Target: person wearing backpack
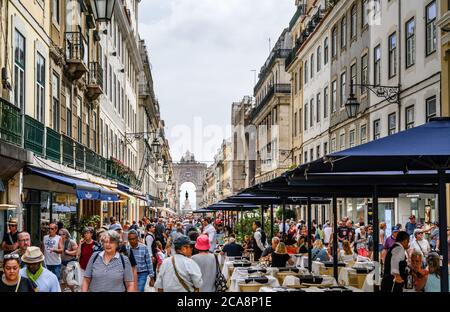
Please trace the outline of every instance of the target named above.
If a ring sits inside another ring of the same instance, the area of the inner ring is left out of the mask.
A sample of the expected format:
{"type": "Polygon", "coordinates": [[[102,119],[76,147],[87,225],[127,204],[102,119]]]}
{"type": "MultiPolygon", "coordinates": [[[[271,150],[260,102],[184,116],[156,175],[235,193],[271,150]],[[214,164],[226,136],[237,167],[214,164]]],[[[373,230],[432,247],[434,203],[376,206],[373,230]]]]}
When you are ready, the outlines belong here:
{"type": "Polygon", "coordinates": [[[267,238],[265,232],[262,230],[260,221],[254,221],[252,226],[254,233],[252,240],[253,241],[254,257],[254,261],[259,261],[260,258],[263,252],[267,246],[267,238]]]}
{"type": "Polygon", "coordinates": [[[118,251],[120,240],[120,235],[115,231],[110,230],[102,236],[104,250],[93,254],[89,261],[85,272],[81,292],[135,292],[136,290],[135,283],[130,261],[127,256],[121,255],[118,251]]]}

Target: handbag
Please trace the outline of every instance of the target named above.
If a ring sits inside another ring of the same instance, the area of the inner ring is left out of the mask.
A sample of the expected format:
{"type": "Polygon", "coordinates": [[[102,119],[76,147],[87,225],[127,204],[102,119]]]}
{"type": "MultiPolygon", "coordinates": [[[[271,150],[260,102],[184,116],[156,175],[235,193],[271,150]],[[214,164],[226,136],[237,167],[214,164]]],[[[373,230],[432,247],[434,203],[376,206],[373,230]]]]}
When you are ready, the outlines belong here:
{"type": "Polygon", "coordinates": [[[225,292],[227,289],[228,291],[227,281],[222,273],[220,269],[220,265],[219,264],[217,255],[214,255],[216,263],[216,272],[217,270],[215,281],[216,292],[225,292]]]}
{"type": "MultiPolygon", "coordinates": [[[[188,285],[186,283],[181,277],[178,272],[177,268],[176,268],[174,256],[172,256],[172,262],[176,276],[180,283],[187,292],[191,292],[188,285]]],[[[199,292],[199,288],[195,288],[194,286],[194,292],[199,292]]]]}

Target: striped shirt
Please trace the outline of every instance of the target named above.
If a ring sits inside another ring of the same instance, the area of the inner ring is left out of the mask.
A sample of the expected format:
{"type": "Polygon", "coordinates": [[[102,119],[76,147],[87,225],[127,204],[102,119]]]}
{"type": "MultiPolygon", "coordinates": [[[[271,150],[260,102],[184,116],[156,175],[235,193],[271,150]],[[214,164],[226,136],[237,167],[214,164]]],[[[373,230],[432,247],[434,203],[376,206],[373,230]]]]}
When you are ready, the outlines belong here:
{"type": "Polygon", "coordinates": [[[130,247],[132,251],[137,264],[137,273],[148,272],[150,276],[154,276],[153,266],[149,252],[147,246],[139,242],[137,248],[131,248],[131,245],[130,247]]]}

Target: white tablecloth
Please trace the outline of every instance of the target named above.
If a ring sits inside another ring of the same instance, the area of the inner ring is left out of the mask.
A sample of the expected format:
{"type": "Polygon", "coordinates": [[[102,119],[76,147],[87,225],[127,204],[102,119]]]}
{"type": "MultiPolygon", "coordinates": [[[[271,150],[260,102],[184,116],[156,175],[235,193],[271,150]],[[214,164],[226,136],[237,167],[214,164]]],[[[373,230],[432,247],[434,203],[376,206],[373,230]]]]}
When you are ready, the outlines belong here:
{"type": "MultiPolygon", "coordinates": [[[[298,277],[294,276],[286,276],[285,278],[282,286],[284,287],[296,285],[300,285],[300,281],[298,277]]],[[[322,275],[324,276],[320,276],[323,278],[322,285],[329,284],[333,285],[334,286],[338,286],[338,284],[334,278],[335,277],[330,276],[322,275]]]]}
{"type": "Polygon", "coordinates": [[[349,279],[348,278],[349,272],[356,272],[356,270],[350,267],[342,267],[339,274],[338,279],[338,283],[341,285],[345,285],[346,287],[349,283],[349,279]]]}
{"type": "Polygon", "coordinates": [[[313,261],[312,264],[312,273],[315,275],[320,275],[320,269],[321,267],[325,268],[325,264],[321,262],[315,261],[313,261]]]}
{"type": "MultiPolygon", "coordinates": [[[[230,292],[239,292],[241,291],[239,285],[240,282],[245,283],[245,279],[248,278],[248,274],[247,276],[238,276],[234,277],[234,275],[231,279],[231,285],[229,291],[230,292]]],[[[280,286],[277,278],[274,277],[270,275],[265,276],[268,278],[268,283],[263,285],[273,287],[278,287],[280,286]]]]}

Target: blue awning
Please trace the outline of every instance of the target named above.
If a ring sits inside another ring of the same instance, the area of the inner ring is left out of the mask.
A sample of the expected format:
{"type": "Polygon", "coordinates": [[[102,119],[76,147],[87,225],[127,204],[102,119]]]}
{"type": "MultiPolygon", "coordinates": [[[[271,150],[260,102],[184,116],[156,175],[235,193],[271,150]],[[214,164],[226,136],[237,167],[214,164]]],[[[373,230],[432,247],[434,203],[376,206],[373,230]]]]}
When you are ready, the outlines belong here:
{"type": "Polygon", "coordinates": [[[38,175],[56,182],[71,186],[76,190],[76,195],[78,199],[95,200],[114,201],[118,201],[118,195],[115,193],[99,185],[83,180],[59,174],[58,173],[32,167],[28,167],[32,173],[38,175]]]}

